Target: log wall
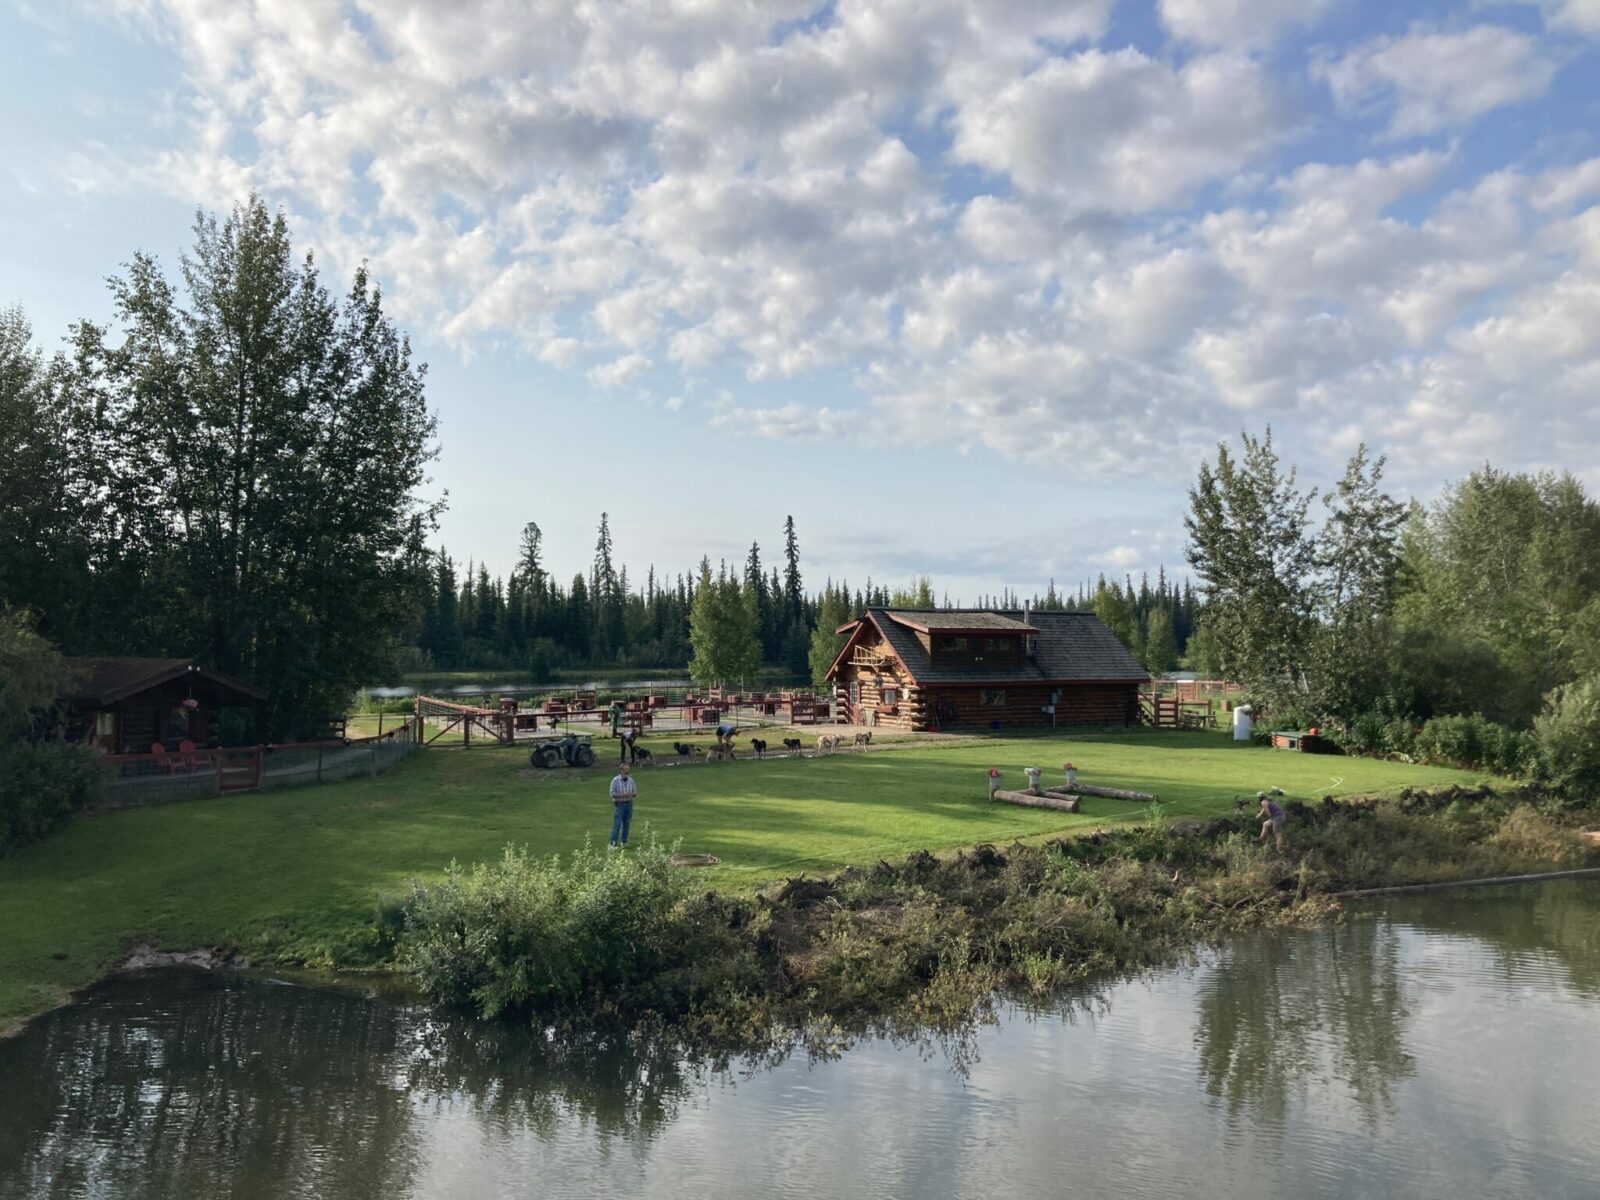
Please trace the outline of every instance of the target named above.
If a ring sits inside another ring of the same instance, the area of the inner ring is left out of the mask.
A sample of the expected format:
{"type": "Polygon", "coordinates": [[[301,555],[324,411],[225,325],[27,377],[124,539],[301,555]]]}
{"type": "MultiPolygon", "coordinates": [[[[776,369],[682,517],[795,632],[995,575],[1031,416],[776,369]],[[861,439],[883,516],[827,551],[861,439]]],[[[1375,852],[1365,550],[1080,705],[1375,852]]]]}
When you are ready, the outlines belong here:
{"type": "MultiPolygon", "coordinates": [[[[840,666],[836,682],[836,697],[847,698],[852,682],[859,687],[858,721],[875,712],[878,727],[923,731],[936,723],[941,702],[954,706],[955,719],[941,724],[983,730],[997,720],[1003,727],[1049,727],[1053,721],[1043,709],[1058,692],[1054,722],[1057,726],[1139,724],[1138,683],[1067,683],[1056,685],[1037,683],[999,685],[1005,696],[1003,705],[981,705],[981,692],[990,689],[975,685],[933,684],[920,688],[892,657],[875,657],[872,653],[882,642],[875,628],[864,632],[858,651],[863,661],[857,663],[848,658],[840,666]],[[883,689],[897,686],[900,695],[894,712],[887,711],[883,703],[883,689]]],[[[836,706],[836,721],[846,721],[842,703],[836,706]]]]}

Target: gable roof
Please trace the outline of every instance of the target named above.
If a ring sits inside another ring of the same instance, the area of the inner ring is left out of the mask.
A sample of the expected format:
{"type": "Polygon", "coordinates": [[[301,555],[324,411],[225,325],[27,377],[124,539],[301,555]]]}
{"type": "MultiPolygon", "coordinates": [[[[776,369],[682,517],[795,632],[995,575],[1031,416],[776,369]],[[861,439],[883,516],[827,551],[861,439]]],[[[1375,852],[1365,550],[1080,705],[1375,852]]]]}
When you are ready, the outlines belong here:
{"type": "Polygon", "coordinates": [[[266,694],[261,690],[200,666],[183,658],[113,657],[66,658],[66,665],[74,672],[75,682],[65,699],[81,705],[104,706],[178,678],[191,675],[256,700],[265,700],[266,694]]]}
{"type": "MultiPolygon", "coordinates": [[[[935,684],[1114,682],[1146,682],[1151,676],[1099,618],[1090,613],[1053,611],[1028,613],[1028,623],[1022,622],[1022,612],[986,610],[987,615],[1011,622],[1010,632],[1035,629],[1034,654],[1015,666],[934,663],[911,627],[893,618],[891,610],[869,609],[863,616],[862,625],[872,625],[919,686],[935,684]]],[[[829,671],[834,676],[857,635],[852,635],[829,671]]],[[[917,613],[942,623],[951,613],[917,613]]],[[[1004,631],[1007,625],[967,625],[963,627],[1004,631]]]]}
{"type": "Polygon", "coordinates": [[[1036,634],[1040,632],[1037,628],[1013,617],[989,610],[884,610],[884,615],[890,620],[924,633],[960,633],[970,631],[1005,632],[1021,634],[1036,634]]]}

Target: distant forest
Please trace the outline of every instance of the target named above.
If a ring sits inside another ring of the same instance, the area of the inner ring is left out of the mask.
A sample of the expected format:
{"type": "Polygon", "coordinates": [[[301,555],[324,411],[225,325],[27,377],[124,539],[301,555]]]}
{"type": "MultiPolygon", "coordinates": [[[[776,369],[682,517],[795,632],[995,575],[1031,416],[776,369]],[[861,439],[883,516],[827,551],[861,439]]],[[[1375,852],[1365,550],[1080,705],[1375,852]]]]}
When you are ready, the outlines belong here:
{"type": "MultiPolygon", "coordinates": [[[[461,564],[445,549],[432,556],[430,589],[400,663],[403,670],[527,670],[538,680],[558,669],[618,666],[682,669],[691,659],[691,615],[702,578],[736,583],[741,603],[752,615],[763,666],[795,677],[813,674],[813,648],[818,630],[831,639],[833,629],[870,606],[952,607],[951,599],[923,575],[902,586],[827,580],[817,591],[805,588],[799,540],[792,515],[783,526],[781,557],[769,564],[754,541],[742,565],[702,561],[695,569],[668,576],[649,564],[641,575],[615,563],[608,513],[601,513],[592,563],[563,586],[546,565],[541,527],[532,521],[523,528],[516,565],[508,576],[491,575],[484,565],[461,564]]],[[[1152,582],[1148,574],[1080,583],[1074,592],[1059,591],[1052,580],[1043,594],[1026,595],[1008,590],[976,597],[968,607],[1094,611],[1152,671],[1175,666],[1195,625],[1199,600],[1187,582],[1172,584],[1163,567],[1152,582]]]]}

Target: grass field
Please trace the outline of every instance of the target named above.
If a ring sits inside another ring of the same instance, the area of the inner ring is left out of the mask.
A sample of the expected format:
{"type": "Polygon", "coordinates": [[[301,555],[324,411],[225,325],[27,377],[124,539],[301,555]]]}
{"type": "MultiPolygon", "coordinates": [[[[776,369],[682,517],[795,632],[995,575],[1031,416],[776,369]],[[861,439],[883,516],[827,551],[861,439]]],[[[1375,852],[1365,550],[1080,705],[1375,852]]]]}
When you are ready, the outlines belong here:
{"type": "MultiPolygon", "coordinates": [[[[0,862],[0,1026],[60,1001],[70,990],[92,981],[129,946],[143,941],[168,950],[232,944],[251,957],[334,965],[359,959],[379,894],[403,892],[412,878],[435,876],[452,858],[465,863],[492,858],[510,841],[550,854],[606,837],[612,813],[606,792],[613,743],[600,738],[601,766],[589,771],[532,771],[523,752],[497,748],[425,750],[382,778],[112,812],[80,820],[60,834],[0,862]]],[[[1023,766],[1038,765],[1058,781],[1063,759],[1075,761],[1081,781],[1156,792],[1166,818],[1231,812],[1235,795],[1275,786],[1294,797],[1353,794],[1472,781],[1476,774],[1358,759],[1303,755],[1235,745],[1218,734],[1176,732],[904,744],[828,757],[641,767],[633,837],[650,830],[688,850],[716,854],[723,864],[698,873],[707,887],[743,890],[801,872],[815,874],[908,852],[1034,837],[1148,817],[1143,805],[1090,797],[1079,815],[990,804],[985,769],[998,765],[1008,787],[1024,787],[1023,766]]]]}

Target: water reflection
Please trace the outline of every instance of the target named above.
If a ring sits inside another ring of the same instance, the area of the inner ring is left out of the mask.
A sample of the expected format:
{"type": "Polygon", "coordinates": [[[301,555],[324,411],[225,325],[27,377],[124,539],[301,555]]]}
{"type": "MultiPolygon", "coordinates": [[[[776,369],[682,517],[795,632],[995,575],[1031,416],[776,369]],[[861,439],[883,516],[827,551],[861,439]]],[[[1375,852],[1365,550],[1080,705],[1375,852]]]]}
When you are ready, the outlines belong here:
{"type": "Polygon", "coordinates": [[[1223,949],[1200,989],[1196,1030],[1197,1061],[1208,1095],[1225,1100],[1231,1113],[1282,1127],[1292,1102],[1309,1086],[1336,1081],[1343,1084],[1371,1129],[1393,1113],[1395,1083],[1412,1075],[1416,1064],[1406,1048],[1406,1026],[1414,1010],[1401,977],[1399,939],[1392,925],[1368,920],[1310,934],[1239,941],[1223,949]]]}
{"type": "Polygon", "coordinates": [[[0,1122],[0,1196],[210,1196],[233,1194],[236,1172],[286,1182],[273,1194],[375,1198],[407,1194],[417,1166],[416,1141],[396,1010],[346,994],[308,1005],[300,989],[253,985],[202,974],[170,972],[153,992],[135,977],[100,988],[84,1005],[49,1015],[13,1044],[0,1047],[7,1086],[0,1122]]]}
{"type": "Polygon", "coordinates": [[[1086,1195],[1417,1196],[1600,1194],[1600,1155],[1588,1130],[1600,1093],[1600,886],[1440,895],[1387,904],[1330,929],[1237,941],[1189,968],[1159,971],[1025,1011],[1002,1008],[956,1030],[869,1038],[834,1058],[773,1047],[756,1059],[706,1055],[642,1030],[577,1038],[455,1020],[394,999],[176,972],[115,980],[0,1048],[0,1197],[315,1197],[339,1200],[539,1194],[726,1197],[1086,1195]]]}

